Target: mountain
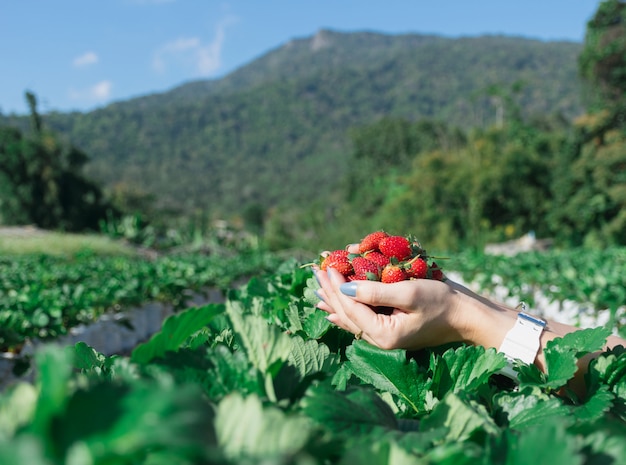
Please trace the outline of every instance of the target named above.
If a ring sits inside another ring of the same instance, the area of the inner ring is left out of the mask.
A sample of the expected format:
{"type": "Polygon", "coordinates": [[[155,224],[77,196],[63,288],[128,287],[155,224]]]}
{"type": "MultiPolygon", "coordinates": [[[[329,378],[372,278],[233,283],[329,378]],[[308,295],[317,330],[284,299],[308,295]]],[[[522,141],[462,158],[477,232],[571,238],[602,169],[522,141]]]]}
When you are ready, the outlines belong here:
{"type": "Polygon", "coordinates": [[[190,82],[163,93],[122,101],[88,113],[53,113],[45,115],[45,122],[92,157],[86,173],[109,188],[124,192],[154,194],[159,208],[192,212],[202,210],[226,215],[239,213],[251,204],[267,208],[284,203],[291,206],[324,199],[335,190],[348,165],[350,153],[350,128],[375,122],[386,115],[414,120],[425,118],[439,119],[466,129],[492,125],[499,107],[506,120],[511,102],[527,117],[559,115],[570,120],[582,112],[577,60],[583,44],[571,42],[548,42],[518,37],[494,36],[451,38],[418,34],[392,35],[370,32],[346,33],[321,29],[315,36],[294,39],[260,57],[221,79],[190,82]]]}

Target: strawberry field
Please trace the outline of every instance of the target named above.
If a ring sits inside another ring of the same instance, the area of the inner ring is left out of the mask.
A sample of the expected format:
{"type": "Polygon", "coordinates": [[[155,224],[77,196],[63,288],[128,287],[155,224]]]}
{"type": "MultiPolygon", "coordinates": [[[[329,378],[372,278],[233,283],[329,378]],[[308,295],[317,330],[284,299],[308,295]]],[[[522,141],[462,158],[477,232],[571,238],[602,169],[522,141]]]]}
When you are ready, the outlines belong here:
{"type": "Polygon", "coordinates": [[[591,365],[584,398],[562,389],[576,370],[576,358],[599,349],[610,331],[620,331],[626,302],[626,249],[597,252],[575,250],[502,257],[465,253],[439,262],[445,271],[454,271],[478,290],[491,291],[504,285],[512,297],[537,305],[539,297],[555,303],[571,301],[610,313],[610,326],[585,329],[554,341],[545,349],[548,371],[545,375],[533,367],[520,367],[520,384],[517,389],[495,375],[506,362],[494,349],[457,345],[414,352],[380,350],[333,326],[310,304],[311,270],[295,261],[260,253],[247,253],[229,257],[177,256],[148,261],[125,258],[78,257],[71,259],[30,256],[0,260],[0,312],[3,349],[19,355],[21,345],[33,338],[53,341],[71,327],[146,301],[171,301],[176,310],[150,339],[136,346],[129,354],[105,356],[83,343],[65,347],[53,344],[40,345],[29,360],[34,382],[17,382],[0,393],[0,463],[21,465],[136,464],[477,464],[623,464],[626,458],[626,349],[619,347],[603,354],[591,365]],[[192,307],[187,303],[188,294],[212,287],[224,289],[224,301],[192,307]],[[250,277],[242,287],[233,284],[243,277],[250,277]]]}

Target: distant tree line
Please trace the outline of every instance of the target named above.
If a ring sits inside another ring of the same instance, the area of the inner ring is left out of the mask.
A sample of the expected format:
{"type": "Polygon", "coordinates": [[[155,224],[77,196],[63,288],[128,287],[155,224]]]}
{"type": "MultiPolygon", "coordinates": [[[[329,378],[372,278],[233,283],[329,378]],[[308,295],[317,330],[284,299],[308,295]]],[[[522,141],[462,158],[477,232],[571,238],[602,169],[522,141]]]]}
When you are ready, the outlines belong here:
{"type": "Polygon", "coordinates": [[[43,228],[71,231],[98,230],[100,220],[105,218],[107,211],[112,212],[112,207],[107,203],[99,186],[82,175],[82,169],[88,160],[87,155],[73,146],[62,143],[57,135],[45,128],[36,107],[36,97],[31,92],[27,92],[26,97],[30,111],[30,133],[25,133],[15,127],[0,127],[0,216],[2,223],[14,225],[27,224],[43,228]]]}
{"type": "MultiPolygon", "coordinates": [[[[517,89],[494,88],[494,95],[500,96],[507,120],[487,128],[461,130],[445,123],[427,120],[411,121],[401,118],[385,118],[374,124],[355,129],[352,134],[354,148],[349,171],[345,178],[343,202],[321,214],[307,209],[294,223],[291,238],[294,242],[316,228],[338,247],[344,240],[353,240],[374,229],[386,229],[404,233],[413,232],[426,243],[445,250],[463,247],[482,247],[486,242],[508,240],[532,231],[538,236],[554,238],[562,246],[587,246],[626,245],[626,10],[623,1],[608,0],[601,3],[596,14],[588,24],[585,46],[579,62],[581,75],[585,83],[584,96],[588,111],[573,123],[554,115],[543,117],[523,117],[512,95],[517,89]]],[[[273,222],[281,222],[283,218],[275,217],[273,222]]],[[[284,224],[281,231],[290,231],[284,224]]]]}
{"type": "MultiPolygon", "coordinates": [[[[523,80],[490,86],[486,92],[496,113],[491,125],[463,126],[443,117],[413,118],[380,109],[381,118],[370,124],[358,124],[350,130],[350,145],[340,142],[341,123],[353,112],[365,115],[369,92],[356,95],[341,92],[340,84],[328,88],[339,93],[322,98],[317,91],[322,80],[284,81],[265,86],[263,94],[250,90],[234,99],[219,96],[208,110],[200,105],[180,118],[180,109],[173,105],[147,113],[154,124],[141,126],[141,109],[125,107],[107,109],[100,119],[75,119],[74,132],[88,139],[90,125],[97,121],[100,136],[92,139],[94,150],[110,151],[114,156],[99,161],[100,171],[113,179],[122,163],[130,178],[108,188],[115,205],[165,218],[179,205],[163,197],[155,210],[152,192],[129,180],[143,176],[156,186],[167,186],[186,207],[191,219],[195,214],[209,217],[200,208],[229,210],[275,249],[298,247],[311,250],[342,244],[376,228],[414,234],[437,248],[481,247],[485,242],[511,239],[532,230],[540,237],[554,237],[560,244],[598,246],[626,243],[626,15],[623,1],[605,0],[589,23],[579,63],[586,112],[573,122],[556,112],[538,116],[525,110],[523,80]],[[297,117],[287,121],[277,106],[300,101],[297,117]],[[150,130],[164,132],[162,128],[186,137],[159,143],[150,130]],[[125,151],[113,151],[111,133],[128,142],[125,151]],[[322,139],[327,141],[325,156],[310,157],[322,139]],[[189,178],[172,179],[172,172],[188,172],[189,178]],[[285,193],[286,181],[301,188],[285,193]],[[302,100],[303,88],[317,97],[302,100]]],[[[70,230],[95,229],[112,208],[99,186],[82,174],[89,157],[74,146],[62,143],[60,137],[43,126],[33,94],[26,94],[31,108],[30,131],[9,127],[0,128],[0,213],[3,224],[31,223],[43,227],[70,230]]],[[[383,73],[369,83],[392,78],[383,73]]],[[[62,118],[52,118],[63,133],[62,118]]]]}

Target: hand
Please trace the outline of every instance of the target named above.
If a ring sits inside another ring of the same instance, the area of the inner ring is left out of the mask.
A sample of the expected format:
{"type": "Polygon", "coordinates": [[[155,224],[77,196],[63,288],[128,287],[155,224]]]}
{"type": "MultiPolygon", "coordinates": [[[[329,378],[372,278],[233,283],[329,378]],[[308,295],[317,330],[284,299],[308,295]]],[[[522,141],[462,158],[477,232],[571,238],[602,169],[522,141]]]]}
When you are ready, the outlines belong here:
{"type": "Polygon", "coordinates": [[[323,301],[317,307],[327,312],[329,321],[367,341],[372,344],[384,349],[415,349],[440,345],[444,343],[467,340],[463,330],[465,327],[460,309],[464,294],[461,290],[450,284],[434,280],[424,279],[411,280],[388,284],[372,281],[355,281],[347,282],[343,276],[331,267],[327,273],[319,270],[314,270],[321,287],[319,295],[323,301]],[[373,307],[392,307],[390,314],[377,313],[373,307]]]}

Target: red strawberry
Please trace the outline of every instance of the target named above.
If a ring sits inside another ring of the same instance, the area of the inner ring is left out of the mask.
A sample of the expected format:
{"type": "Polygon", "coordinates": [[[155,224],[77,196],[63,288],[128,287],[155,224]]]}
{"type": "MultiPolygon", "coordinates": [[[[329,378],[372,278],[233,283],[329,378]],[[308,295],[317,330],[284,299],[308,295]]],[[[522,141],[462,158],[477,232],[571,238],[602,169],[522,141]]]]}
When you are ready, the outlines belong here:
{"type": "Polygon", "coordinates": [[[378,251],[372,251],[364,254],[364,257],[371,261],[376,263],[377,264],[378,264],[381,269],[385,267],[390,261],[390,259],[380,252],[378,251]]]}
{"type": "Polygon", "coordinates": [[[389,258],[395,257],[399,261],[403,261],[411,257],[412,252],[410,242],[406,237],[400,236],[388,236],[380,241],[379,246],[380,251],[389,258]]]}
{"type": "Polygon", "coordinates": [[[379,244],[381,240],[389,236],[386,232],[382,231],[376,231],[365,236],[362,240],[359,245],[359,253],[363,254],[370,251],[378,250],[379,244]]]}
{"type": "Polygon", "coordinates": [[[427,278],[428,268],[427,262],[423,259],[418,257],[414,259],[407,263],[407,274],[412,278],[419,279],[427,278]]]}
{"type": "Polygon", "coordinates": [[[361,256],[357,256],[352,259],[352,265],[354,269],[354,280],[373,280],[378,281],[380,277],[380,273],[381,267],[377,264],[375,262],[371,261],[366,258],[361,256]]]}
{"type": "Polygon", "coordinates": [[[444,277],[444,273],[443,272],[435,262],[434,261],[431,265],[430,274],[431,279],[442,281],[443,281],[444,277]]]}
{"type": "Polygon", "coordinates": [[[333,251],[323,259],[320,265],[320,268],[325,271],[331,267],[339,271],[342,275],[347,276],[352,275],[354,271],[353,267],[348,258],[349,252],[345,250],[336,250],[333,251]]]}
{"type": "Polygon", "coordinates": [[[389,264],[383,270],[381,274],[381,282],[386,283],[393,283],[403,281],[408,279],[408,275],[404,269],[397,265],[389,264]]]}

